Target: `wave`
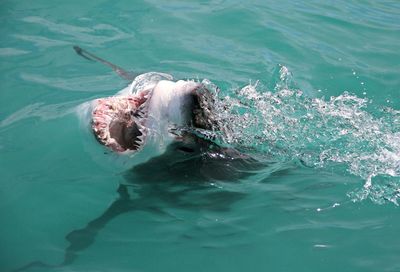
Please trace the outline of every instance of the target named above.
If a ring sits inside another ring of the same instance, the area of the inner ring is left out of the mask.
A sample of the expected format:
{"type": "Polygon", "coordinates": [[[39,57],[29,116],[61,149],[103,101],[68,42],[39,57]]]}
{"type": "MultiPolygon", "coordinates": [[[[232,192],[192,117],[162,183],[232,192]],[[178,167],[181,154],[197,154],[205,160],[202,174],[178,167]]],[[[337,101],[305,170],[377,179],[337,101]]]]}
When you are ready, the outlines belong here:
{"type": "Polygon", "coordinates": [[[274,89],[271,91],[258,82],[246,86],[236,91],[234,95],[223,96],[220,90],[211,82],[207,80],[202,81],[220,97],[216,101],[216,119],[221,132],[216,134],[220,143],[234,146],[239,149],[256,154],[260,158],[272,158],[277,161],[297,161],[308,167],[319,168],[332,168],[336,171],[346,171],[362,178],[365,182],[361,188],[348,194],[353,201],[362,200],[368,198],[376,203],[392,202],[397,205],[400,197],[400,111],[387,107],[378,107],[367,98],[360,98],[353,94],[346,92],[338,96],[310,98],[304,95],[302,91],[294,87],[292,76],[288,69],[284,66],[280,66],[274,89]]]}

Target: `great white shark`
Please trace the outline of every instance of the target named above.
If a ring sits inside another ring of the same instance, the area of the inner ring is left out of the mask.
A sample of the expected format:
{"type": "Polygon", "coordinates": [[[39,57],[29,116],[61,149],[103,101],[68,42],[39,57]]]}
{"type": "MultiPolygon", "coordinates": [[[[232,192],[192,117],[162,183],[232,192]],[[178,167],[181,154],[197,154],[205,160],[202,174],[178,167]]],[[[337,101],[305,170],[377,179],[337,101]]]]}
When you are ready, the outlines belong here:
{"type": "Polygon", "coordinates": [[[124,213],[139,210],[160,213],[164,213],[155,203],[159,202],[178,207],[190,209],[225,210],[233,203],[244,197],[243,193],[221,189],[216,187],[204,186],[204,182],[226,181],[233,182],[253,174],[265,166],[249,156],[234,149],[220,146],[212,141],[212,133],[220,128],[214,116],[215,111],[213,104],[217,98],[204,84],[191,80],[174,80],[172,76],[162,73],[154,73],[134,74],[79,47],[74,45],[75,52],[89,60],[100,62],[110,67],[124,79],[130,81],[129,85],[113,96],[96,99],[79,107],[79,111],[85,111],[83,120],[97,141],[110,152],[127,160],[135,161],[123,175],[125,182],[121,183],[117,191],[119,196],[104,213],[87,223],[85,227],[71,231],[65,236],[69,244],[64,253],[64,259],[60,264],[52,265],[36,260],[13,271],[23,271],[36,267],[62,267],[73,263],[80,251],[86,249],[93,243],[98,232],[116,217],[124,213]],[[199,190],[205,193],[200,199],[198,195],[199,190]],[[193,199],[189,196],[193,193],[193,199]]]}
{"type": "Polygon", "coordinates": [[[97,99],[93,102],[90,119],[91,129],[98,142],[114,152],[123,155],[136,155],[144,149],[153,148],[150,155],[154,156],[163,152],[172,142],[179,142],[186,147],[181,150],[190,150],[190,145],[194,141],[189,132],[192,128],[212,131],[217,125],[212,116],[212,96],[203,84],[193,81],[182,80],[174,81],[167,79],[161,79],[155,82],[151,81],[137,86],[143,77],[147,80],[149,74],[144,74],[137,77],[132,83],[127,90],[122,90],[118,95],[97,99]],[[159,146],[158,150],[154,150],[156,146],[159,146]]]}
{"type": "MultiPolygon", "coordinates": [[[[141,74],[133,74],[116,65],[97,56],[75,45],[74,50],[84,58],[104,64],[110,67],[122,78],[130,81],[127,87],[112,96],[99,98],[83,105],[78,110],[86,127],[91,131],[97,141],[106,148],[109,152],[114,154],[112,160],[117,161],[122,161],[126,169],[146,162],[160,155],[170,155],[171,159],[176,159],[178,153],[184,152],[192,155],[198,151],[203,151],[216,144],[209,140],[211,135],[220,128],[215,118],[214,102],[216,98],[215,93],[209,90],[203,83],[192,80],[176,80],[169,74],[152,72],[141,74]],[[171,146],[176,148],[172,151],[171,146]]],[[[231,155],[232,150],[220,148],[219,150],[231,155]]]]}

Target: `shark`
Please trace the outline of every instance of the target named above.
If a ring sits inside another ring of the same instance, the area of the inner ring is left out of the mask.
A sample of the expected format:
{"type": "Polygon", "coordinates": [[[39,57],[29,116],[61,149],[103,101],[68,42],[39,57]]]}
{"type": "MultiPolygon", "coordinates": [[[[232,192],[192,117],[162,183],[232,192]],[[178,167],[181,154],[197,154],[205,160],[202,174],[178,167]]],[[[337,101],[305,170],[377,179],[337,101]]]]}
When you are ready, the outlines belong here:
{"type": "Polygon", "coordinates": [[[199,144],[208,145],[209,141],[203,132],[210,134],[214,131],[220,130],[214,114],[215,110],[213,106],[216,97],[204,84],[193,80],[174,80],[172,76],[164,73],[151,72],[138,75],[130,73],[123,69],[75,45],[74,49],[77,53],[87,59],[99,62],[111,67],[114,71],[124,79],[131,80],[130,84],[115,95],[96,99],[91,102],[85,122],[90,124],[90,128],[97,141],[110,151],[122,156],[127,156],[141,162],[164,153],[170,145],[179,143],[177,148],[183,152],[193,152],[199,144]],[[143,153],[150,154],[141,159],[136,159],[143,153]]]}
{"type": "Polygon", "coordinates": [[[221,189],[217,186],[208,186],[216,182],[233,182],[243,179],[256,173],[266,165],[233,148],[221,146],[213,140],[220,127],[215,114],[214,104],[217,97],[205,84],[192,80],[174,80],[170,74],[152,72],[140,74],[132,73],[77,46],[73,46],[75,52],[86,59],[101,63],[111,68],[122,78],[131,82],[128,86],[112,96],[94,99],[78,109],[85,112],[83,120],[98,143],[109,152],[130,161],[134,161],[123,174],[124,180],[119,186],[117,192],[119,196],[103,213],[88,222],[83,228],[72,230],[65,237],[69,244],[65,250],[63,261],[58,264],[48,264],[41,261],[34,261],[16,269],[13,271],[25,271],[35,267],[52,268],[62,267],[72,264],[82,251],[93,244],[97,235],[111,220],[125,213],[140,210],[169,216],[154,203],[162,203],[186,209],[227,211],[233,203],[245,197],[244,193],[221,189]],[[200,199],[198,195],[200,190],[204,193],[200,199]]]}

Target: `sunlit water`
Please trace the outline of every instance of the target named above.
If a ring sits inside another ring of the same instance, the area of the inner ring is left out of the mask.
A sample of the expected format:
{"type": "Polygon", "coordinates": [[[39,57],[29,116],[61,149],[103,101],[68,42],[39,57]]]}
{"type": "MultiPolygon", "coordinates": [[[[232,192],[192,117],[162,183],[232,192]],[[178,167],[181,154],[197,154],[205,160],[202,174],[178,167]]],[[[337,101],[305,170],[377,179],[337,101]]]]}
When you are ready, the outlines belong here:
{"type": "Polygon", "coordinates": [[[173,1],[162,3],[151,1],[73,2],[62,5],[46,1],[27,3],[3,2],[1,8],[0,89],[0,147],[1,193],[0,271],[11,271],[28,265],[27,271],[381,271],[399,271],[400,241],[398,237],[400,193],[400,82],[400,4],[396,1],[339,1],[321,4],[317,1],[302,3],[263,1],[215,1],[194,3],[173,1]],[[250,162],[207,165],[214,158],[202,157],[202,169],[180,168],[178,163],[161,160],[141,169],[127,170],[118,158],[109,154],[88,134],[77,113],[82,104],[95,98],[113,95],[129,84],[105,67],[77,56],[71,48],[75,43],[117,64],[138,73],[156,71],[172,74],[176,79],[189,78],[202,82],[219,97],[214,106],[219,129],[211,132],[195,131],[201,137],[207,137],[226,147],[233,147],[263,163],[263,168],[250,162]],[[117,190],[119,183],[129,184],[129,199],[117,190]]]}

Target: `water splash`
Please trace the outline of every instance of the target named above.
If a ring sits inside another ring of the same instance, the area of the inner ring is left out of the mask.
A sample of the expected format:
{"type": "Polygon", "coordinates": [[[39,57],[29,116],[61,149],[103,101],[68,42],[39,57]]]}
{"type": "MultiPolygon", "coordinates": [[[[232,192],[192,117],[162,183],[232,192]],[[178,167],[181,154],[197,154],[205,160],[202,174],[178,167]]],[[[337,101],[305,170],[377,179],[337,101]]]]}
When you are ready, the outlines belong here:
{"type": "Polygon", "coordinates": [[[361,98],[347,92],[336,97],[324,98],[311,98],[304,95],[301,90],[294,88],[291,74],[285,66],[280,67],[274,90],[269,92],[258,82],[251,84],[237,91],[235,96],[222,96],[217,87],[207,80],[203,82],[221,98],[216,101],[217,122],[222,131],[218,136],[218,141],[249,151],[253,151],[259,155],[281,161],[297,161],[307,166],[319,168],[333,167],[338,171],[345,169],[349,172],[365,180],[364,187],[348,194],[354,201],[368,198],[377,203],[391,201],[397,205],[400,197],[400,112],[390,108],[376,109],[368,98],[361,98]]]}

